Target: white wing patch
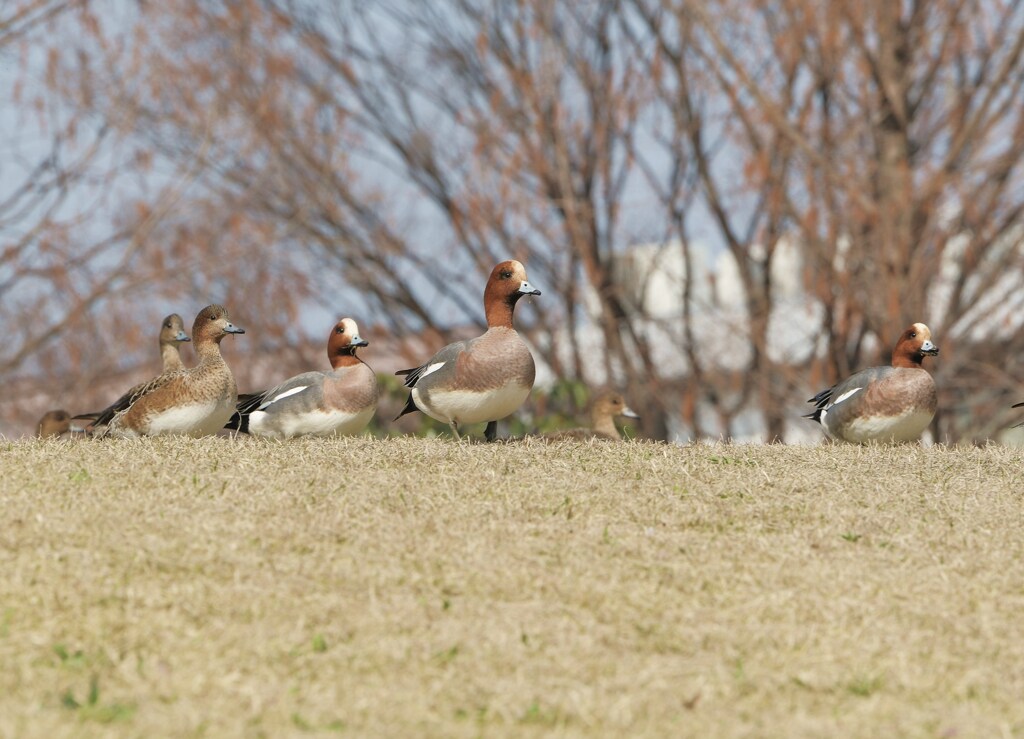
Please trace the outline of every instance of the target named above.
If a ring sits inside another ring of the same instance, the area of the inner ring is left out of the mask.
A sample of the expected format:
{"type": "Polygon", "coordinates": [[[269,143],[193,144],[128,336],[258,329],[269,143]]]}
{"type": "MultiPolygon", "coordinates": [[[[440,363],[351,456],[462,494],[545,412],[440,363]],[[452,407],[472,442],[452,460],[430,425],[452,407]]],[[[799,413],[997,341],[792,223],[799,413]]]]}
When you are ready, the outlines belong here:
{"type": "Polygon", "coordinates": [[[426,368],[420,376],[419,379],[421,379],[435,372],[445,366],[446,362],[438,362],[430,365],[426,368]]]}
{"type": "Polygon", "coordinates": [[[298,386],[283,392],[277,395],[261,405],[259,409],[262,410],[266,408],[272,404],[285,398],[296,394],[308,388],[310,386],[298,386]]]}
{"type": "Polygon", "coordinates": [[[835,400],[831,405],[834,406],[853,396],[855,394],[863,389],[862,387],[858,387],[848,391],[844,393],[835,400]]]}

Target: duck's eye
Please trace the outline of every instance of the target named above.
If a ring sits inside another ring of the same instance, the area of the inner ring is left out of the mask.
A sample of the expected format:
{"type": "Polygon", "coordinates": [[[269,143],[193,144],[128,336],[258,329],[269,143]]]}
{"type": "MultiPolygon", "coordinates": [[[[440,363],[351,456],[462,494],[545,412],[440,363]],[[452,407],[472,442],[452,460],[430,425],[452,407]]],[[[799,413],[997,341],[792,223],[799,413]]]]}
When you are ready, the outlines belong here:
{"type": "Polygon", "coordinates": [[[917,335],[916,332],[912,331],[909,333],[909,337],[912,338],[916,338],[917,335]]]}
{"type": "Polygon", "coordinates": [[[344,334],[344,327],[339,326],[339,327],[336,328],[336,333],[339,334],[344,334]]]}
{"type": "Polygon", "coordinates": [[[510,271],[503,271],[499,276],[503,279],[510,279],[512,276],[512,272],[510,271]]]}

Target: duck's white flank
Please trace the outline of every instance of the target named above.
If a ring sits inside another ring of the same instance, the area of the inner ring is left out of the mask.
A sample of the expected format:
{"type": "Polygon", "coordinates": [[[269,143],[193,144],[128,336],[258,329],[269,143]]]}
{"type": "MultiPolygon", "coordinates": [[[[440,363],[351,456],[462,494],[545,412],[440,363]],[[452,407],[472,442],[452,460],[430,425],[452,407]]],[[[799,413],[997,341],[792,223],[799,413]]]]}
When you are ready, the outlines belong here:
{"type": "Polygon", "coordinates": [[[149,419],[146,433],[150,435],[169,434],[186,434],[194,436],[211,435],[217,433],[229,419],[234,411],[233,405],[228,402],[210,402],[172,407],[159,413],[149,419]]]}
{"type": "Polygon", "coordinates": [[[334,410],[328,411],[318,410],[297,414],[280,415],[271,419],[265,411],[255,411],[249,415],[249,427],[251,432],[274,438],[289,438],[299,435],[324,436],[354,434],[361,432],[367,425],[375,412],[375,405],[357,413],[334,410]]]}
{"type": "Polygon", "coordinates": [[[416,388],[412,389],[413,398],[419,408],[436,420],[446,423],[455,420],[459,425],[480,423],[503,418],[511,414],[521,406],[528,396],[531,388],[522,386],[516,383],[509,383],[501,388],[484,392],[477,392],[461,390],[431,390],[428,403],[416,388]]]}
{"type": "Polygon", "coordinates": [[[927,411],[917,410],[906,412],[894,417],[874,416],[863,417],[852,420],[844,431],[845,440],[860,443],[872,440],[914,441],[918,439],[931,422],[933,414],[927,411]]]}

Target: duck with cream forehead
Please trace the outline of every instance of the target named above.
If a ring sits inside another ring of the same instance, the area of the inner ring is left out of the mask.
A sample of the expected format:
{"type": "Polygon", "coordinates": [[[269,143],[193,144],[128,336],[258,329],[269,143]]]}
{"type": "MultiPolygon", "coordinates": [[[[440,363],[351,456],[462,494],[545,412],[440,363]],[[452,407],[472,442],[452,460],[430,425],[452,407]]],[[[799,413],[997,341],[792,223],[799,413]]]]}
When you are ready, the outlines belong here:
{"type": "Polygon", "coordinates": [[[513,327],[513,315],[516,304],[524,296],[539,296],[541,292],[528,283],[525,267],[520,262],[509,259],[496,265],[490,274],[484,292],[484,307],[488,328],[481,336],[447,345],[420,366],[395,373],[406,376],[405,384],[410,390],[408,401],[399,416],[418,411],[449,425],[456,439],[460,439],[460,430],[471,424],[486,423],[485,438],[491,442],[496,437],[497,421],[513,413],[528,397],[535,379],[535,365],[530,349],[513,327]]]}
{"type": "Polygon", "coordinates": [[[922,366],[924,356],[938,356],[939,348],[933,343],[929,328],[921,323],[914,323],[901,334],[893,351],[891,366],[869,368],[858,372],[832,387],[819,393],[807,402],[815,404],[814,412],[805,416],[819,422],[830,439],[854,443],[914,441],[918,439],[931,422],[937,407],[937,391],[932,375],[922,366]]]}

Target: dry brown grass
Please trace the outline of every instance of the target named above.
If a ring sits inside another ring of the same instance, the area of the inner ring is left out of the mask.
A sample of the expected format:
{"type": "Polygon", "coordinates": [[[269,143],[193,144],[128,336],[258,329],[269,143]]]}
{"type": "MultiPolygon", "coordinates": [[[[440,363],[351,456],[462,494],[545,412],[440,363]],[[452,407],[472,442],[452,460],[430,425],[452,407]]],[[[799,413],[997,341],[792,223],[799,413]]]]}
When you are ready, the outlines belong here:
{"type": "Polygon", "coordinates": [[[535,444],[475,445],[416,439],[273,442],[212,438],[66,442],[27,441],[3,444],[0,490],[0,736],[347,734],[354,735],[990,736],[1024,734],[1024,555],[1021,451],[998,446],[966,449],[535,444]]]}

